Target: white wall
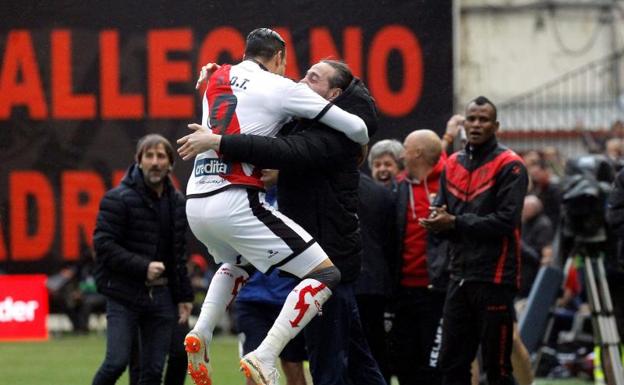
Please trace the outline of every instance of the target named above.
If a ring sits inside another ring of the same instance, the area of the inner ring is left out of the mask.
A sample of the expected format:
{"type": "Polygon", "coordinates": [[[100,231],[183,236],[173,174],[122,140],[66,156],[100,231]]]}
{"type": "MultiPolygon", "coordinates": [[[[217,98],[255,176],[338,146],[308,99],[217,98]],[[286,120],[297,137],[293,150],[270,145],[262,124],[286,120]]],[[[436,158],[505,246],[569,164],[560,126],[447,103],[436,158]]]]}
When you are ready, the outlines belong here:
{"type": "MultiPolygon", "coordinates": [[[[526,0],[458,0],[460,6],[458,42],[459,64],[457,76],[457,100],[461,109],[465,102],[479,95],[486,95],[499,104],[510,98],[533,89],[587,63],[608,56],[612,51],[614,41],[610,22],[605,22],[605,14],[599,10],[586,8],[573,9],[569,7],[558,8],[551,12],[547,10],[524,10],[478,11],[474,7],[487,5],[516,7],[541,2],[526,0]]],[[[616,44],[619,49],[624,48],[624,12],[616,11],[617,29],[616,44]]],[[[565,3],[596,3],[596,1],[582,1],[576,0],[565,3]]],[[[619,6],[624,10],[624,2],[618,1],[619,6]]]]}

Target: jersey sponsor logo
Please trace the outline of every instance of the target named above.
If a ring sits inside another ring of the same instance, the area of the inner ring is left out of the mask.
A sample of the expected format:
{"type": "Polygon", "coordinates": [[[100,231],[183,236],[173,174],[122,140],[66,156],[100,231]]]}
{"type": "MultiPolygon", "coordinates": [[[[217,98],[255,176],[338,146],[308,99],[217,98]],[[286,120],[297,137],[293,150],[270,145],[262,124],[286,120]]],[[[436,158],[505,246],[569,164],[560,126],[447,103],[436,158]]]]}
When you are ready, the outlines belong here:
{"type": "Polygon", "coordinates": [[[229,174],[231,170],[231,165],[218,159],[210,158],[204,158],[196,161],[195,164],[194,173],[195,177],[210,176],[222,174],[229,174]]]}

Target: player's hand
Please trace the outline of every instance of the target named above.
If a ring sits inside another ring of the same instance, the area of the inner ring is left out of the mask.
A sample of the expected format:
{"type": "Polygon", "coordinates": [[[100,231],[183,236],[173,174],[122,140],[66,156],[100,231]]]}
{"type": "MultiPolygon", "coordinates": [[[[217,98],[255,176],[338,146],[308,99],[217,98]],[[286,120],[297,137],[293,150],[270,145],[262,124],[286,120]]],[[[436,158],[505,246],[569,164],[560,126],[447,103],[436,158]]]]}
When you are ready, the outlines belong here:
{"type": "Polygon", "coordinates": [[[177,140],[177,144],[181,146],[176,150],[183,160],[188,160],[193,158],[200,153],[210,150],[219,151],[221,135],[212,134],[211,130],[207,127],[194,123],[188,125],[188,128],[194,131],[194,132],[177,140]]]}
{"type": "Polygon", "coordinates": [[[147,280],[150,281],[154,280],[160,277],[161,275],[165,270],[165,266],[163,262],[155,261],[154,261],[149,263],[147,273],[147,280]]]}
{"type": "Polygon", "coordinates": [[[198,79],[196,83],[195,89],[199,89],[204,82],[206,82],[213,73],[221,67],[218,64],[214,63],[209,63],[201,67],[200,73],[198,79]]]}
{"type": "Polygon", "coordinates": [[[178,303],[178,313],[179,317],[178,322],[180,324],[185,324],[188,320],[192,310],[193,304],[190,302],[185,302],[183,303],[178,303]]]}

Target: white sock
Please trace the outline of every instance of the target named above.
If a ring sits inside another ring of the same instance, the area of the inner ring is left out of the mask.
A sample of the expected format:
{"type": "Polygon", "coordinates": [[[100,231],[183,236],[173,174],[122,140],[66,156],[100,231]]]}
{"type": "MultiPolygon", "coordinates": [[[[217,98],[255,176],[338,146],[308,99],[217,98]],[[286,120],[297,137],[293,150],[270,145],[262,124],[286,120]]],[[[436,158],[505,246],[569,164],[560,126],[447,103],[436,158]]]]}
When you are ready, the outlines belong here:
{"type": "Polygon", "coordinates": [[[288,295],[280,313],[267,335],[255,352],[257,356],[261,361],[274,366],[278,356],[289,341],[293,338],[309,323],[312,318],[320,312],[322,304],[326,302],[331,295],[331,290],[322,283],[314,279],[307,278],[301,281],[288,295]]]}
{"type": "Polygon", "coordinates": [[[234,300],[236,296],[249,277],[248,273],[242,268],[227,263],[220,266],[211,281],[196,324],[192,330],[198,332],[204,337],[207,344],[211,341],[214,329],[228,307],[234,300]]]}

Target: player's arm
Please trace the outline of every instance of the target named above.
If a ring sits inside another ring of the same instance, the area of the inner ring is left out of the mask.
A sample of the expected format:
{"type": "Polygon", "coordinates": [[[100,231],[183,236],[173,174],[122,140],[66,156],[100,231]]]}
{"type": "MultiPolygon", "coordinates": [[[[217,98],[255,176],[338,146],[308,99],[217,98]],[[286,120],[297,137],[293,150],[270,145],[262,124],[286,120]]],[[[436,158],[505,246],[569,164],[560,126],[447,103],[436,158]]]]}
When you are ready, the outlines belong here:
{"type": "Polygon", "coordinates": [[[253,135],[219,135],[211,133],[207,127],[196,124],[190,124],[189,128],[196,131],[176,141],[180,146],[178,150],[179,155],[185,160],[191,159],[199,153],[209,150],[218,151],[227,161],[237,161],[251,163],[261,168],[288,169],[321,169],[335,166],[351,159],[356,159],[361,148],[337,131],[327,127],[311,130],[307,130],[296,134],[276,138],[253,135]]]}
{"type": "Polygon", "coordinates": [[[289,86],[285,88],[282,97],[282,107],[286,114],[293,116],[320,121],[322,123],[338,131],[343,133],[351,140],[361,145],[367,144],[369,140],[367,127],[364,121],[359,117],[353,114],[347,112],[323,98],[317,94],[305,84],[290,82],[289,86]]]}

